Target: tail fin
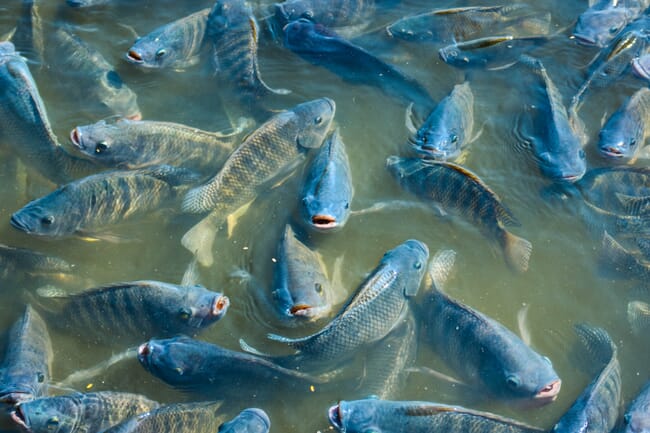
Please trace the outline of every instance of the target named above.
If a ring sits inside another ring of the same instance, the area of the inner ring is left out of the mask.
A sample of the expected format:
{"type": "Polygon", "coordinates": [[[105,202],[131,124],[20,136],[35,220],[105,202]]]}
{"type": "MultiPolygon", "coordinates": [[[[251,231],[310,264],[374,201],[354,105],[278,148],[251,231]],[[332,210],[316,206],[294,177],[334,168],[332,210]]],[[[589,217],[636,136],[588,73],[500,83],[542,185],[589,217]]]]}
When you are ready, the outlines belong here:
{"type": "Polygon", "coordinates": [[[182,245],[193,254],[198,262],[202,265],[208,267],[212,265],[214,261],[212,251],[217,229],[210,215],[202,220],[185,233],[181,240],[182,245]]]}
{"type": "Polygon", "coordinates": [[[530,257],[532,250],[532,244],[527,240],[517,236],[507,231],[504,231],[503,245],[503,249],[506,262],[513,271],[522,273],[528,270],[530,257]]]}

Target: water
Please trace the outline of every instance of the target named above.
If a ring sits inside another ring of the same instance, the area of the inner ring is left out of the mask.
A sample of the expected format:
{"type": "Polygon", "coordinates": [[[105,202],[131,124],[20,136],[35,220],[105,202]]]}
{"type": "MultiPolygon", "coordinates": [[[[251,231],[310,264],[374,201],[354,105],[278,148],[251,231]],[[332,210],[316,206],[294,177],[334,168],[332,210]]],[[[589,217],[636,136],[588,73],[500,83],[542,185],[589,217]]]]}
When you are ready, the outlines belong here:
{"type": "MultiPolygon", "coordinates": [[[[525,408],[461,393],[448,384],[420,375],[411,375],[399,397],[465,405],[494,412],[549,429],[591,380],[589,365],[579,364],[569,355],[575,343],[572,324],[585,321],[605,328],[618,345],[623,377],[623,398],[628,403],[650,376],[647,339],[632,336],[625,315],[627,302],[634,298],[633,289],[643,284],[603,277],[596,263],[601,238],[592,235],[582,220],[566,210],[555,208],[541,198],[539,191],[547,184],[530,158],[515,149],[514,123],[524,95],[513,89],[512,82],[520,78],[516,70],[468,73],[475,97],[475,126],[484,128],[465,163],[495,191],[523,225],[512,232],[533,242],[530,270],[521,276],[509,271],[497,250],[469,223],[456,219],[441,219],[420,210],[398,210],[352,217],[342,231],[332,234],[312,234],[297,228],[323,256],[330,270],[336,257],[344,255],[343,281],[350,294],[385,251],[412,237],[427,243],[432,252],[449,247],[458,252],[457,268],[447,288],[449,294],[516,330],[516,313],[526,304],[533,347],[550,358],[563,382],[558,400],[541,408],[525,408]]],[[[137,94],[144,118],[177,122],[212,131],[228,127],[226,111],[219,101],[219,89],[207,61],[183,71],[144,71],[126,63],[122,57],[135,38],[130,28],[140,34],[199,9],[212,6],[210,1],[176,2],[121,2],[120,6],[79,10],[70,9],[60,0],[41,5],[40,14],[46,27],[72,23],[79,36],[100,50],[137,94]]],[[[355,193],[352,208],[361,209],[378,201],[406,197],[383,166],[387,155],[407,154],[404,106],[373,88],[352,85],[269,42],[262,42],[259,53],[263,79],[272,87],[290,88],[293,94],[273,99],[278,108],[287,108],[305,100],[326,96],[337,101],[336,121],[350,156],[355,193]]],[[[11,155],[5,152],[0,173],[0,242],[58,255],[75,264],[80,277],[95,284],[142,279],[179,282],[191,256],[180,244],[181,235],[197,220],[184,216],[153,215],[127,227],[111,230],[134,241],[125,243],[91,242],[76,239],[49,241],[21,234],[9,225],[9,216],[30,200],[51,190],[52,186],[30,176],[24,189],[25,177],[11,155]]],[[[233,302],[226,317],[199,337],[237,350],[240,337],[261,350],[277,353],[286,352],[284,346],[267,341],[264,334],[271,331],[293,336],[311,333],[317,328],[282,329],[242,283],[229,275],[237,268],[246,268],[264,282],[270,282],[272,259],[287,218],[297,222],[298,175],[252,205],[229,239],[222,230],[216,241],[216,266],[201,273],[202,284],[226,293],[233,302]]],[[[438,101],[466,74],[439,61],[436,46],[388,42],[380,31],[372,33],[400,16],[431,9],[430,2],[412,0],[380,10],[360,43],[418,79],[438,101]]],[[[241,407],[258,406],[268,411],[275,431],[315,431],[327,428],[326,409],[337,401],[361,396],[318,387],[277,394],[271,398],[237,402],[241,407]]],[[[72,127],[96,121],[84,108],[88,101],[66,99],[66,88],[76,85],[30,64],[55,132],[63,143],[72,127]]],[[[574,44],[563,32],[555,41],[534,53],[542,59],[567,103],[584,78],[582,69],[597,52],[574,44]]],[[[119,390],[141,393],[164,402],[191,399],[150,376],[131,359],[78,386],[80,390],[119,390]]],[[[87,368],[125,348],[100,347],[53,331],[55,382],[82,368],[87,368]]],[[[610,113],[641,83],[631,80],[592,93],[581,112],[591,137],[586,149],[590,168],[606,164],[597,155],[594,141],[604,112],[610,113]]],[[[552,13],[554,30],[562,31],[571,25],[588,3],[548,0],[530,5],[552,13]]],[[[7,330],[30,297],[23,287],[5,286],[0,309],[0,329],[7,330]]],[[[15,24],[20,1],[0,4],[0,35],[15,24]]],[[[421,338],[417,364],[446,369],[421,338]]],[[[458,2],[436,2],[436,7],[458,6],[458,2]]],[[[459,2],[464,6],[482,2],[459,2]]]]}

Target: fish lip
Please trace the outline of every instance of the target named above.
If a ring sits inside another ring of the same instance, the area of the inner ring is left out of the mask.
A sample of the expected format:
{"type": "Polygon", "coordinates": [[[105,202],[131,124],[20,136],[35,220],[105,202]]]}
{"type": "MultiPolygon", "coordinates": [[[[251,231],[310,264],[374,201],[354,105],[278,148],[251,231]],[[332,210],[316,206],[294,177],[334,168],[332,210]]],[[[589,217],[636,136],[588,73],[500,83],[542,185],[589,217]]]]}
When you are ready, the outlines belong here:
{"type": "Polygon", "coordinates": [[[311,219],[311,224],[316,228],[323,230],[330,230],[338,227],[339,225],[336,218],[334,216],[326,214],[316,214],[311,219]]]}
{"type": "Polygon", "coordinates": [[[32,431],[29,427],[26,422],[26,419],[20,405],[18,405],[15,409],[10,412],[10,418],[20,427],[27,431],[32,431]]]}
{"type": "Polygon", "coordinates": [[[70,132],[70,139],[73,144],[78,148],[81,150],[85,150],[85,146],[82,143],[82,135],[77,126],[70,132]]]}
{"type": "Polygon", "coordinates": [[[142,114],[142,113],[138,111],[138,112],[135,113],[130,115],[125,116],[126,119],[136,121],[140,121],[143,119],[142,114]]]}
{"type": "Polygon", "coordinates": [[[33,232],[21,219],[17,214],[18,213],[14,213],[11,217],[10,222],[11,225],[15,228],[26,233],[31,233],[33,232]]]}
{"type": "Polygon", "coordinates": [[[328,418],[331,424],[340,431],[344,432],[345,430],[343,426],[341,413],[340,406],[340,401],[338,404],[330,407],[328,411],[328,418]]]}
{"type": "Polygon", "coordinates": [[[557,397],[560,391],[562,382],[561,383],[561,379],[556,379],[544,387],[539,391],[537,393],[534,397],[535,401],[542,402],[550,402],[554,401],[557,397]]]}
{"type": "Polygon", "coordinates": [[[141,55],[136,51],[132,49],[126,53],[126,60],[132,63],[139,64],[144,63],[144,61],[141,55]]]}
{"type": "Polygon", "coordinates": [[[212,317],[217,319],[221,318],[225,314],[228,309],[230,302],[228,297],[224,295],[222,295],[215,297],[210,313],[212,317]]]}
{"type": "Polygon", "coordinates": [[[597,46],[597,43],[595,39],[590,39],[589,37],[582,35],[576,34],[572,34],[572,35],[578,43],[587,46],[597,46]]]}
{"type": "Polygon", "coordinates": [[[14,406],[18,404],[23,401],[31,400],[33,397],[31,393],[29,392],[18,390],[11,390],[4,393],[0,396],[0,403],[4,403],[9,405],[14,406]]]}
{"type": "Polygon", "coordinates": [[[632,65],[632,69],[635,74],[641,78],[648,79],[650,79],[650,71],[646,70],[642,65],[638,57],[633,59],[631,63],[632,65]]]}
{"type": "Polygon", "coordinates": [[[606,157],[610,158],[619,159],[623,158],[623,152],[618,149],[614,147],[607,147],[605,148],[601,148],[599,149],[601,154],[606,157]]]}

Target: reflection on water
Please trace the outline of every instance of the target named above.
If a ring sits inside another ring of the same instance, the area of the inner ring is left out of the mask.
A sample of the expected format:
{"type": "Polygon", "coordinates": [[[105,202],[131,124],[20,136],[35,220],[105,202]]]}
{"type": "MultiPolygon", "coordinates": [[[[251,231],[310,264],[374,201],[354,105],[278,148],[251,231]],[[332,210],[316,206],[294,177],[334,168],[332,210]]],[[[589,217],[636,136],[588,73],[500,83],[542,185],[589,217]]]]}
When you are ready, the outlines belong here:
{"type": "MultiPolygon", "coordinates": [[[[331,273],[336,258],[343,256],[342,281],[350,294],[377,263],[384,252],[411,237],[426,243],[432,252],[445,247],[458,251],[456,270],[448,285],[449,294],[516,330],[519,309],[529,305],[527,323],[534,348],[550,358],[563,382],[558,400],[541,408],[525,408],[483,398],[430,377],[412,373],[399,397],[465,405],[502,414],[546,428],[551,427],[591,379],[570,354],[575,341],[572,324],[584,321],[606,328],[618,346],[622,370],[624,401],[629,401],[649,377],[647,340],[630,332],[625,313],[628,300],[634,300],[639,283],[611,279],[599,270],[596,259],[601,242],[572,210],[551,205],[539,193],[548,184],[527,152],[518,150],[514,126],[525,95],[512,84],[524,72],[516,68],[497,71],[459,71],[439,61],[436,45],[388,41],[382,27],[400,17],[430,9],[430,2],[407,0],[380,9],[357,42],[419,80],[437,101],[450,92],[454,84],[470,79],[475,99],[475,127],[483,129],[464,163],[492,188],[523,225],[512,230],[533,243],[529,272],[519,275],[509,272],[501,256],[471,224],[453,217],[441,218],[417,208],[389,210],[351,217],[344,229],[332,234],[312,233],[300,225],[297,208],[300,177],[296,176],[257,201],[239,221],[230,239],[222,229],[215,243],[216,266],[201,271],[201,283],[230,297],[232,304],[226,317],[199,337],[238,351],[240,337],[263,352],[286,353],[285,346],[266,340],[267,331],[296,337],[316,331],[318,324],[284,330],[273,317],[270,306],[259,301],[254,292],[270,282],[275,249],[288,219],[307,243],[319,251],[331,273]],[[243,267],[261,283],[250,285],[231,275],[243,267]]],[[[211,1],[177,2],[115,2],[115,6],[73,10],[58,0],[39,6],[45,31],[69,23],[82,39],[97,47],[136,93],[144,119],[179,122],[206,130],[227,129],[229,101],[220,102],[220,90],[207,54],[198,65],[177,71],[137,69],[122,58],[136,35],[210,5],[211,1]]],[[[355,192],[352,209],[365,208],[378,201],[406,197],[384,167],[387,155],[408,154],[405,106],[374,88],[351,84],[264,39],[260,42],[259,61],[264,80],[271,87],[292,89],[291,95],[273,97],[274,108],[287,108],[306,100],[326,96],[337,101],[335,120],[348,149],[355,192]]],[[[130,242],[91,242],[75,239],[49,241],[21,234],[9,225],[10,215],[29,201],[50,191],[52,186],[31,175],[3,148],[0,176],[0,242],[57,255],[74,264],[79,281],[57,282],[70,291],[110,282],[144,279],[179,282],[192,256],[180,245],[180,238],[197,220],[190,216],[155,215],[114,230],[130,242]]],[[[275,431],[316,431],[327,427],[326,409],[338,400],[363,397],[354,389],[354,377],[364,368],[357,361],[345,379],[349,386],[305,388],[236,402],[237,407],[258,406],[268,411],[275,431]]],[[[550,11],[557,38],[536,50],[567,103],[584,79],[585,67],[596,53],[595,49],[576,45],[568,36],[571,24],[588,3],[549,0],[530,3],[533,8],[550,11]]],[[[54,75],[46,66],[31,62],[30,67],[45,103],[55,133],[64,144],[71,128],[96,121],[87,101],[71,90],[76,83],[54,75]]],[[[135,391],[164,402],[189,400],[192,396],[174,390],[154,379],[132,359],[116,364],[76,389],[135,391]]],[[[54,353],[54,382],[111,357],[114,350],[52,330],[54,353]]],[[[629,79],[586,96],[581,112],[589,134],[587,157],[590,168],[606,164],[596,152],[595,142],[603,113],[611,113],[641,82],[629,79]]],[[[38,283],[8,278],[0,308],[0,329],[8,331],[38,283]]],[[[20,1],[0,6],[0,35],[15,26],[20,1]]],[[[447,371],[421,337],[416,364],[447,371]]],[[[436,7],[455,6],[455,1],[436,2],[436,7]]],[[[249,393],[234,391],[232,399],[249,393]]],[[[461,2],[465,5],[477,5],[482,2],[461,2]]]]}

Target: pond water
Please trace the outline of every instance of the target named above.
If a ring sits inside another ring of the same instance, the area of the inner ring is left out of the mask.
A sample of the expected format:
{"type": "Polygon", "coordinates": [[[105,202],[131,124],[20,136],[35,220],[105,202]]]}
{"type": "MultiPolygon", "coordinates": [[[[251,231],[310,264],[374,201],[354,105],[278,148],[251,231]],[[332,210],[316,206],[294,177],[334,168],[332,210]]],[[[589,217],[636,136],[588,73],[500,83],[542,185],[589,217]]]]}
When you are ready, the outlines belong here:
{"type": "MultiPolygon", "coordinates": [[[[469,223],[454,217],[444,219],[419,209],[399,209],[351,217],[345,228],[333,234],[313,234],[301,225],[297,210],[300,173],[255,202],[239,222],[229,239],[223,229],[215,242],[215,266],[201,270],[201,284],[230,296],[231,305],[226,317],[197,337],[238,351],[240,337],[263,352],[287,353],[283,345],[266,340],[267,331],[294,336],[311,334],[317,327],[283,328],[271,319],[271,307],[255,302],[254,293],[231,274],[243,267],[268,285],[276,246],[287,221],[322,255],[330,272],[337,258],[343,256],[342,283],[350,295],[385,252],[411,237],[426,243],[432,253],[443,248],[457,251],[456,269],[447,287],[448,293],[516,331],[518,311],[528,305],[527,325],[534,349],[550,358],[563,382],[557,401],[539,408],[526,408],[461,392],[448,384],[421,374],[411,374],[398,398],[464,405],[504,415],[549,429],[591,380],[592,366],[578,363],[571,355],[576,339],[571,326],[580,321],[604,327],[617,344],[622,368],[624,402],[629,403],[650,376],[648,338],[633,336],[626,319],[627,302],[637,297],[638,282],[614,279],[600,272],[597,259],[601,241],[571,209],[556,207],[542,198],[539,191],[548,184],[530,157],[516,148],[515,119],[526,94],[512,84],[521,78],[521,69],[463,71],[444,64],[437,55],[438,45],[390,41],[381,29],[397,18],[432,8],[430,1],[403,0],[378,9],[358,43],[420,81],[437,101],[468,78],[475,96],[475,123],[483,132],[472,145],[464,165],[479,175],[499,196],[522,224],[511,230],[533,244],[529,270],[521,275],[510,272],[498,251],[469,223]]],[[[212,5],[212,1],[124,1],[98,8],[74,9],[53,0],[38,6],[46,30],[69,24],[82,39],[100,50],[136,94],[144,119],[178,122],[206,130],[228,129],[228,100],[222,105],[219,86],[206,55],[199,64],[181,71],[144,70],[127,63],[123,57],[137,33],[142,35],[167,22],[212,5]]],[[[303,101],[325,96],[336,100],[336,121],[348,150],[355,193],[352,208],[361,209],[380,201],[408,198],[384,167],[388,155],[409,155],[404,105],[373,87],[351,84],[324,69],[312,65],[265,38],[258,49],[262,77],[273,88],[289,88],[293,93],[272,100],[278,108],[288,108],[303,101]]],[[[154,215],[111,231],[132,241],[116,243],[76,239],[46,240],[26,235],[9,226],[10,214],[54,187],[23,171],[9,152],[3,152],[0,174],[0,242],[61,256],[73,264],[82,281],[64,288],[72,290],[113,282],[150,279],[179,283],[192,256],[180,245],[180,237],[198,220],[187,215],[154,215]]],[[[536,50],[567,103],[585,78],[585,67],[596,52],[569,39],[570,28],[588,2],[547,0],[530,3],[531,7],[551,12],[556,39],[536,50]]],[[[262,407],[270,416],[274,431],[314,431],[328,429],[327,409],[339,400],[362,397],[358,393],[316,388],[276,392],[269,397],[238,401],[238,407],[262,407]]],[[[31,68],[56,135],[65,146],[72,127],[98,121],[87,109],[90,101],[69,97],[75,84],[32,62],[31,68]]],[[[117,390],[141,393],[162,402],[191,400],[193,396],[173,390],[147,373],[135,360],[126,360],[78,386],[80,390],[117,390]]],[[[51,331],[54,349],[53,380],[57,382],[78,369],[88,368],[125,348],[89,344],[80,338],[51,331]]],[[[590,137],[586,149],[589,169],[607,164],[596,152],[595,142],[603,114],[610,113],[642,83],[631,78],[588,95],[581,113],[590,137]]],[[[0,304],[0,336],[18,318],[34,287],[6,284],[0,304]]],[[[0,34],[11,30],[18,18],[20,0],[0,4],[0,34]]],[[[447,370],[420,335],[417,364],[447,370]]],[[[434,7],[481,5],[486,2],[438,1],[434,7]]]]}

